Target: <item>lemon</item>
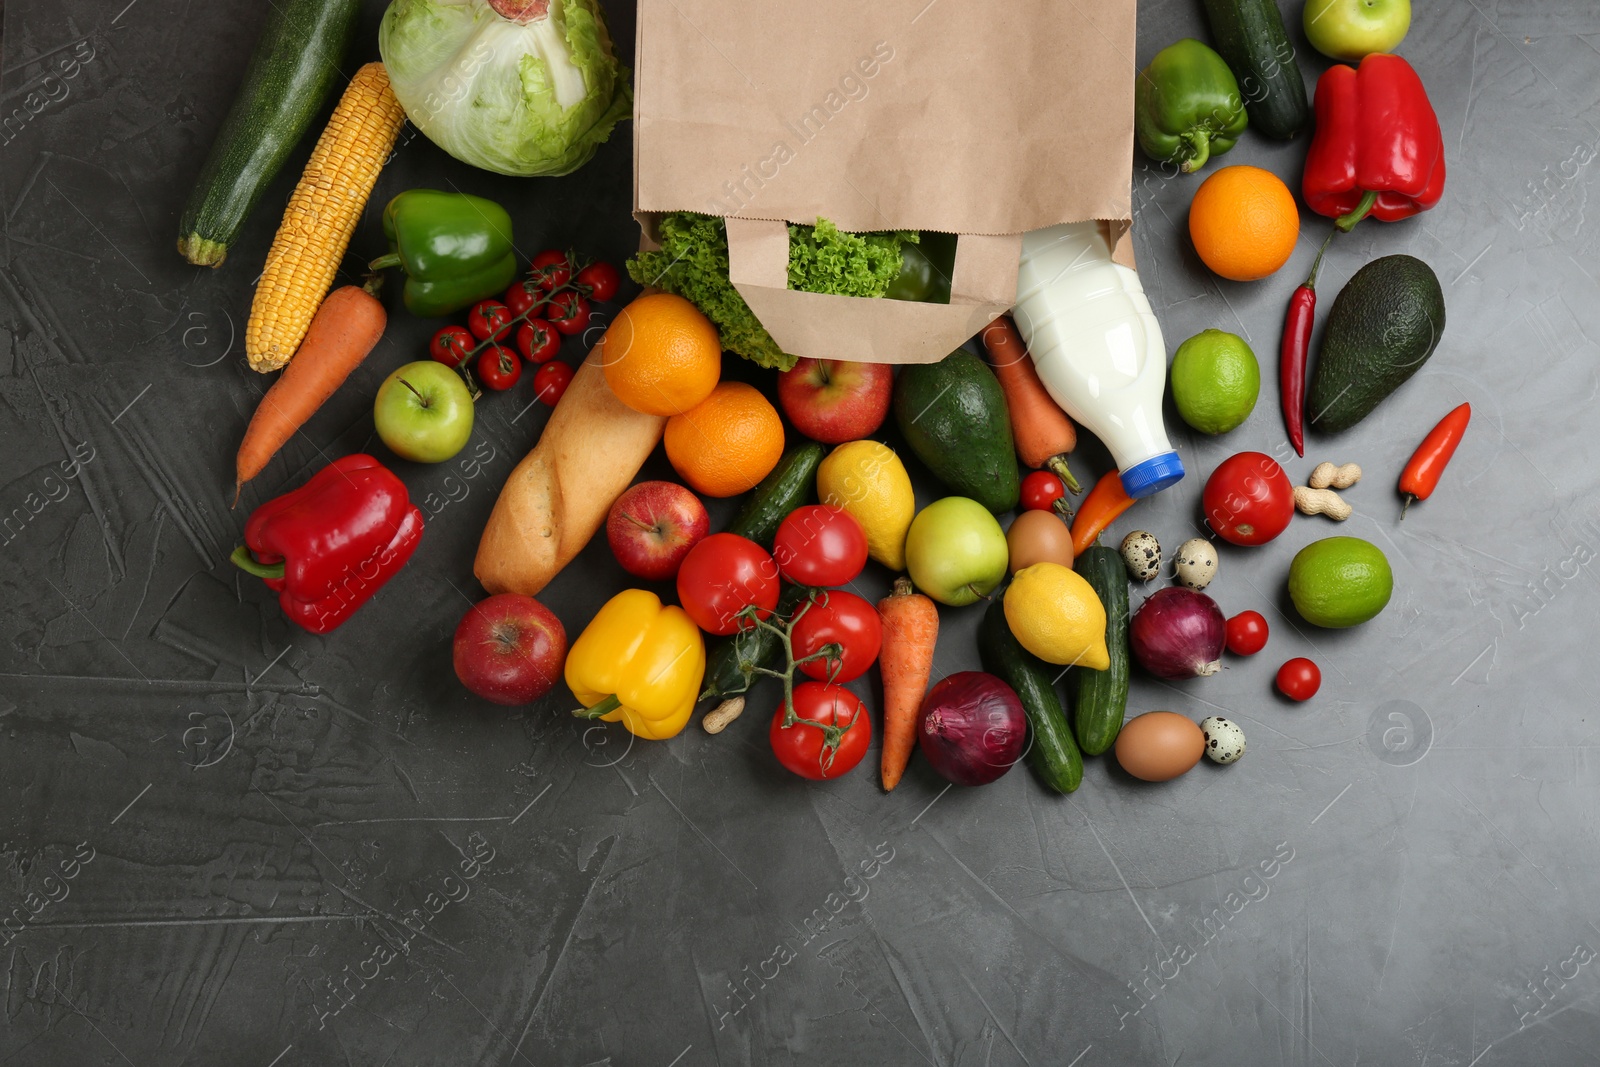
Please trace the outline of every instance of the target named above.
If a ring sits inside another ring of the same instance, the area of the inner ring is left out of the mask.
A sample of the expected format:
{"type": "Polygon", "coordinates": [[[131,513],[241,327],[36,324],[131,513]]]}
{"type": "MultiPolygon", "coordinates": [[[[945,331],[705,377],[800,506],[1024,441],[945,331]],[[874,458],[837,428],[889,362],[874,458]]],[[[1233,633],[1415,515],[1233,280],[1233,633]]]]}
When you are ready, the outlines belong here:
{"type": "Polygon", "coordinates": [[[1175,353],[1170,370],[1174,404],[1183,420],[1194,429],[1207,434],[1221,434],[1236,428],[1247,420],[1254,407],[1260,391],[1260,371],[1257,359],[1248,344],[1236,335],[1215,329],[1207,329],[1185,341],[1175,353]]]}
{"type": "Polygon", "coordinates": [[[1104,607],[1091,585],[1073,570],[1058,563],[1040,562],[1019,571],[1003,597],[1004,614],[1012,632],[1022,646],[1044,661],[1059,665],[1078,665],[1103,671],[1110,666],[1105,637],[1107,619],[1104,607]]]}
{"type": "Polygon", "coordinates": [[[1392,571],[1382,550],[1364,539],[1347,536],[1335,536],[1316,541],[1299,550],[1291,564],[1287,588],[1298,612],[1310,623],[1327,628],[1345,628],[1366,622],[1378,615],[1388,603],[1393,591],[1392,571]]]}
{"type": "Polygon", "coordinates": [[[913,489],[907,471],[893,450],[878,441],[861,440],[838,445],[822,462],[817,473],[818,497],[824,503],[839,507],[856,518],[865,531],[870,557],[896,571],[906,567],[905,540],[915,512],[913,489]]]}

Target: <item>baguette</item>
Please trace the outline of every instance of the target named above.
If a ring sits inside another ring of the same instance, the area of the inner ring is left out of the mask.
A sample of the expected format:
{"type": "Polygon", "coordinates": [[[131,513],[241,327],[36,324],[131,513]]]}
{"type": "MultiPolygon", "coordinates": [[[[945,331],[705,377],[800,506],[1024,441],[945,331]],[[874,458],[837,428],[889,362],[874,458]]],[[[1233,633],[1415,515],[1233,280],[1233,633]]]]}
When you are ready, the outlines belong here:
{"type": "Polygon", "coordinates": [[[634,411],[618,400],[607,385],[600,362],[603,343],[589,353],[552,413],[537,444],[509,475],[482,535],[474,566],[475,576],[491,594],[511,592],[534,597],[584,548],[604,522],[614,501],[626,489],[662,437],[667,419],[634,411]]]}

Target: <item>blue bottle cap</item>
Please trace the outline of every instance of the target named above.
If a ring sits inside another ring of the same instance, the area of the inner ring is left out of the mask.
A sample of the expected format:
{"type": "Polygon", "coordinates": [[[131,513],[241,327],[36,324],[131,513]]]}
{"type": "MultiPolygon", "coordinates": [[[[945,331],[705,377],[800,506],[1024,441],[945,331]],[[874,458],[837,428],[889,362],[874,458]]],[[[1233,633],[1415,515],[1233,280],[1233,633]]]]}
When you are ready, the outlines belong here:
{"type": "Polygon", "coordinates": [[[1184,477],[1185,471],[1178,454],[1173,451],[1154,456],[1120,472],[1120,479],[1124,489],[1130,497],[1137,499],[1150,496],[1175,484],[1184,477]]]}

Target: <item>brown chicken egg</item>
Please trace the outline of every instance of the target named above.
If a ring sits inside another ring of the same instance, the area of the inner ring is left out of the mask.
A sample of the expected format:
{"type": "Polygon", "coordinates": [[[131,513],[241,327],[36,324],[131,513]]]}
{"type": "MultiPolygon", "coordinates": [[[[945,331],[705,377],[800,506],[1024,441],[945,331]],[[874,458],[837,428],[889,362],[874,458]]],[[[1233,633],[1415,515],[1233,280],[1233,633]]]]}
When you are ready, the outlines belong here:
{"type": "Polygon", "coordinates": [[[1199,726],[1185,716],[1167,711],[1151,711],[1135,717],[1123,726],[1115,742],[1116,757],[1120,765],[1134,777],[1153,782],[1167,781],[1183,774],[1195,766],[1205,751],[1205,737],[1199,726]]]}
{"type": "Polygon", "coordinates": [[[1070,528],[1054,512],[1039,510],[1025,510],[1016,517],[1006,535],[1009,554],[1009,569],[1013,574],[1038,562],[1053,562],[1069,568],[1073,568],[1074,556],[1070,528]]]}

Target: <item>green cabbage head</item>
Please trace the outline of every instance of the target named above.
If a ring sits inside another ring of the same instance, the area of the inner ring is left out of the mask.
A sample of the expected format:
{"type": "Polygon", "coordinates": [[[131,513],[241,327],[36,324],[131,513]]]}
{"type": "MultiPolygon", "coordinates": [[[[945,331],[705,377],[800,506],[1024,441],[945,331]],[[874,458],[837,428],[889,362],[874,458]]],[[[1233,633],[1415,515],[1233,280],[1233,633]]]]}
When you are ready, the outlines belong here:
{"type": "Polygon", "coordinates": [[[588,161],[618,121],[632,114],[628,70],[619,65],[597,0],[393,0],[381,22],[378,45],[394,91],[413,125],[456,159],[484,169],[513,176],[558,175],[569,173],[588,161]]]}

